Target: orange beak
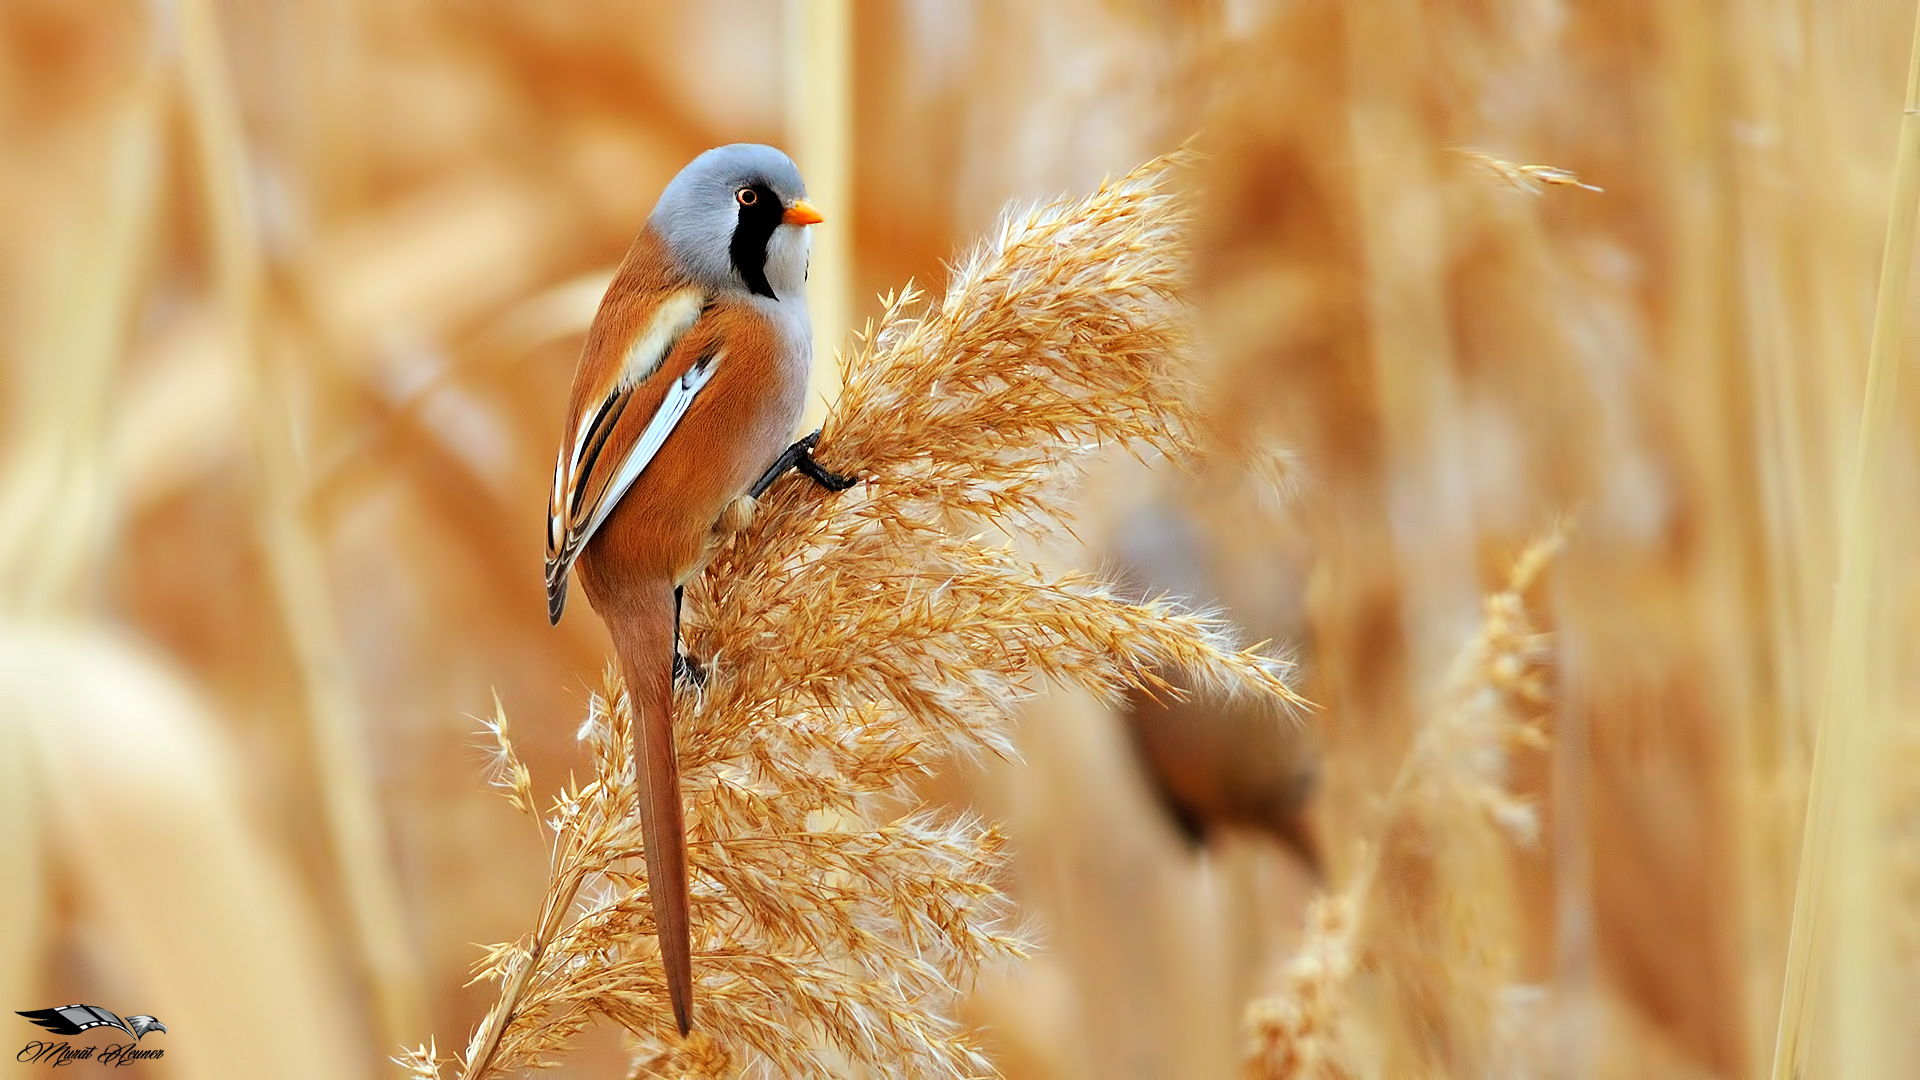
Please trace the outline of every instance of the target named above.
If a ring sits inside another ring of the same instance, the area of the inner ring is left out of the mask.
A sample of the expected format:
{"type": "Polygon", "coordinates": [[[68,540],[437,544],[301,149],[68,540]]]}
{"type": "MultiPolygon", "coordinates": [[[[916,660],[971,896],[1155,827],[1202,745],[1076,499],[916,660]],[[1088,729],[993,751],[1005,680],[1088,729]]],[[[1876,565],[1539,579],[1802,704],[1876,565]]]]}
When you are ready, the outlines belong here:
{"type": "Polygon", "coordinates": [[[781,219],[783,224],[804,226],[822,223],[825,219],[816,208],[803,199],[797,200],[786,208],[781,219]]]}

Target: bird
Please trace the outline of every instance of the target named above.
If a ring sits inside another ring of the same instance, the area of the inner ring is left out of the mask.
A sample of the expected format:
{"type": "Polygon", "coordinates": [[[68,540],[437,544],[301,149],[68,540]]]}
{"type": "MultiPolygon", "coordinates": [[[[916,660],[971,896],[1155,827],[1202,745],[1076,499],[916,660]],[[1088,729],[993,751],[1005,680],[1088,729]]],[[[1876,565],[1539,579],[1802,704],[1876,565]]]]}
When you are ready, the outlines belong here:
{"type": "MultiPolygon", "coordinates": [[[[1294,854],[1306,869],[1317,876],[1324,870],[1313,818],[1313,799],[1321,780],[1321,744],[1315,731],[1252,697],[1218,694],[1175,667],[1159,667],[1154,673],[1160,689],[1130,688],[1118,711],[1142,774],[1175,831],[1196,850],[1229,829],[1267,835],[1294,854]]],[[[1118,530],[1111,568],[1124,598],[1138,602],[1169,594],[1214,610],[1228,612],[1227,596],[1239,597],[1241,607],[1253,608],[1243,583],[1238,589],[1224,585],[1220,555],[1198,524],[1173,506],[1152,502],[1127,514],[1118,530]]]]}
{"type": "Polygon", "coordinates": [[[700,667],[679,654],[678,625],[684,585],[704,568],[724,539],[750,518],[753,501],[786,472],[796,469],[830,491],[844,490],[856,480],[824,469],[812,459],[819,431],[791,443],[801,418],[811,359],[811,328],[805,291],[813,226],[822,222],[794,162],[777,147],[738,143],[698,155],[667,184],[608,287],[586,335],[573,383],[550,493],[545,565],[549,620],[560,622],[572,569],[610,634],[634,718],[635,767],[650,899],[676,1025],[683,1037],[692,1030],[691,936],[684,817],[673,732],[673,688],[680,677],[704,680],[700,667]]]}
{"type": "Polygon", "coordinates": [[[1323,873],[1323,859],[1312,821],[1312,801],[1320,782],[1319,746],[1311,731],[1257,703],[1210,694],[1174,669],[1157,672],[1169,688],[1155,693],[1128,689],[1121,714],[1144,772],[1175,830],[1194,848],[1202,847],[1223,830],[1236,828],[1267,835],[1295,854],[1306,870],[1316,875],[1323,873]]]}

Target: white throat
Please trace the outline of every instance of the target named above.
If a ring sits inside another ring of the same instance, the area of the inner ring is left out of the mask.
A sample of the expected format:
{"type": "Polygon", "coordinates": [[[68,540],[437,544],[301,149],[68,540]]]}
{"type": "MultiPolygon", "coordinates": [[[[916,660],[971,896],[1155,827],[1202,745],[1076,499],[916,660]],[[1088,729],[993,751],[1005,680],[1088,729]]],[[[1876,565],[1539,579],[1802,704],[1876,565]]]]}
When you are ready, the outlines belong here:
{"type": "Polygon", "coordinates": [[[780,225],[774,229],[767,246],[765,272],[768,284],[783,304],[791,302],[805,309],[805,287],[811,247],[810,229],[804,226],[780,225]]]}

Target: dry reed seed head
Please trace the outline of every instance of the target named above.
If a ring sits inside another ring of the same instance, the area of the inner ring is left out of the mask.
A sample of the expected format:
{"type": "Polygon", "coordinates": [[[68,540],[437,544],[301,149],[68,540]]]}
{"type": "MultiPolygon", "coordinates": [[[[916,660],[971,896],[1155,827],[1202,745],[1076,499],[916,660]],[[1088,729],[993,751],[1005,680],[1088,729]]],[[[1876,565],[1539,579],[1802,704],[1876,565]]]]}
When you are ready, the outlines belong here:
{"type": "Polygon", "coordinates": [[[1534,807],[1512,795],[1505,782],[1510,748],[1544,748],[1546,735],[1531,721],[1548,700],[1547,664],[1551,657],[1548,638],[1533,629],[1523,597],[1563,548],[1570,525],[1562,524],[1521,551],[1502,590],[1486,598],[1481,630],[1456,659],[1436,715],[1419,733],[1409,759],[1410,796],[1478,806],[1515,838],[1527,843],[1537,839],[1538,823],[1534,807]]]}
{"type": "Polygon", "coordinates": [[[440,1080],[444,1076],[443,1069],[450,1065],[457,1066],[458,1062],[450,1058],[442,1058],[438,1053],[436,1040],[431,1039],[406,1050],[391,1059],[403,1068],[408,1076],[420,1080],[440,1080]]]}
{"type": "Polygon", "coordinates": [[[1512,957],[1490,912],[1471,901],[1488,870],[1485,822],[1521,843],[1537,839],[1537,815],[1505,785],[1510,746],[1544,746],[1544,734],[1524,721],[1521,711],[1546,699],[1547,639],[1532,630],[1523,597],[1564,546],[1568,526],[1561,524],[1520,553],[1502,590],[1486,598],[1482,626],[1460,651],[1432,716],[1423,724],[1384,799],[1379,836],[1365,849],[1346,889],[1311,906],[1301,947],[1283,968],[1277,993],[1250,1003],[1245,1015],[1247,1076],[1257,1078],[1347,1077],[1360,1074],[1359,1025],[1407,1024],[1421,1029],[1398,1045],[1430,1048],[1439,1056],[1422,1067],[1480,1060],[1498,1022],[1512,957]],[[1367,1016],[1355,1016],[1351,980],[1364,963],[1383,983],[1387,993],[1370,995],[1367,1016]]]}
{"type": "Polygon", "coordinates": [[[517,754],[508,731],[508,719],[497,692],[493,696],[494,711],[492,716],[481,722],[492,738],[495,745],[489,753],[488,783],[500,790],[503,797],[516,809],[538,823],[540,819],[534,801],[530,771],[517,754]]]}
{"type": "Polygon", "coordinates": [[[684,1039],[677,1040],[671,1045],[639,1055],[634,1061],[627,1080],[715,1080],[732,1075],[732,1059],[725,1047],[704,1032],[696,1030],[684,1039]]]}
{"type": "Polygon", "coordinates": [[[1085,453],[1102,445],[1143,446],[1178,457],[1187,448],[1192,372],[1179,296],[1183,281],[1185,208],[1167,187],[1172,171],[1189,159],[1180,153],[1148,164],[1083,199],[1065,199],[1005,216],[995,236],[956,267],[944,298],[931,310],[912,316],[918,294],[906,290],[890,304],[878,330],[855,350],[844,390],[828,419],[825,456],[882,475],[893,498],[934,497],[923,510],[963,511],[1014,528],[1057,524],[1060,510],[1048,497],[1078,476],[1085,453]]]}
{"type": "MultiPolygon", "coordinates": [[[[819,449],[824,465],[873,479],[832,499],[803,484],[780,485],[688,591],[684,635],[689,651],[710,658],[705,690],[679,697],[675,723],[687,813],[698,1025],[716,1047],[752,1075],[825,1076],[848,1067],[957,1078],[993,1071],[953,1018],[954,997],[983,965],[1025,952],[997,883],[1006,859],[1002,834],[972,817],[915,810],[909,784],[953,753],[1010,753],[1008,711],[1048,681],[1078,684],[1111,696],[1123,685],[1152,685],[1156,666],[1181,666],[1204,688],[1296,706],[1284,663],[1234,646],[1220,622],[1162,603],[1128,603],[1090,575],[1054,574],[975,532],[982,517],[1008,530],[1044,534],[1064,527],[1057,488],[1101,444],[1184,456],[1191,382],[1179,301],[1183,208],[1162,188],[1179,157],[1153,163],[1087,197],[1008,216],[993,241],[962,262],[939,306],[910,317],[906,292],[859,351],[819,449]]],[[[644,1061],[694,1069],[671,1030],[634,814],[629,703],[611,677],[583,727],[595,775],[563,788],[552,808],[553,871],[540,924],[524,944],[494,948],[480,966],[504,991],[467,1055],[470,1078],[547,1061],[596,1014],[612,1018],[640,1036],[644,1061]]]]}
{"type": "Polygon", "coordinates": [[[1482,151],[1470,148],[1457,148],[1456,153],[1521,190],[1534,195],[1544,195],[1548,186],[1572,187],[1596,193],[1604,193],[1603,188],[1583,181],[1571,171],[1553,166],[1534,164],[1518,164],[1482,151]]]}
{"type": "Polygon", "coordinates": [[[1246,1074],[1254,1080],[1332,1080],[1356,1074],[1345,1045],[1343,1026],[1347,1021],[1349,983],[1355,968],[1354,942],[1359,898],[1366,882],[1359,880],[1339,894],[1319,898],[1309,907],[1302,945],[1282,969],[1280,989],[1273,996],[1257,999],[1248,1007],[1244,1021],[1247,1037],[1245,1052],[1246,1074]]]}

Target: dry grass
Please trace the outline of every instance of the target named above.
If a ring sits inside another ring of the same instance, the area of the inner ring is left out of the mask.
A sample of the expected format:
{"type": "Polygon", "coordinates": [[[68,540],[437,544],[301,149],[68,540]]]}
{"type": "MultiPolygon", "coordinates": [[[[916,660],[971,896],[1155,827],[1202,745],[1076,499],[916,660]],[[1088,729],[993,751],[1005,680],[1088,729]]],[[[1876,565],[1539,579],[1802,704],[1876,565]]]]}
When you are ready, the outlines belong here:
{"type": "Polygon", "coordinates": [[[1890,854],[1880,821],[1887,813],[1887,783],[1880,763],[1899,746],[1892,715],[1901,690],[1890,682],[1897,661],[1887,654],[1896,623],[1888,608],[1873,601],[1887,576],[1880,551],[1886,535],[1882,505],[1899,497],[1888,486],[1894,466],[1894,434],[1916,223],[1920,213],[1920,15],[1916,10],[1903,109],[1857,448],[1846,503],[1834,604],[1826,697],[1816,744],[1772,1072],[1776,1080],[1798,1077],[1807,1069],[1812,984],[1821,965],[1835,969],[1838,1029],[1836,1065],[1844,1075],[1874,1075],[1892,1067],[1884,999],[1889,966],[1882,959],[1889,920],[1880,902],[1885,879],[1871,868],[1890,854]],[[1831,959],[1818,946],[1833,924],[1831,959]]]}
{"type": "Polygon", "coordinates": [[[1573,187],[1596,193],[1605,193],[1603,188],[1583,181],[1569,170],[1552,166],[1536,164],[1517,164],[1479,150],[1463,148],[1458,151],[1463,157],[1523,191],[1537,195],[1545,194],[1547,188],[1557,186],[1573,187]]]}
{"type": "MultiPolygon", "coordinates": [[[[646,1068],[668,1076],[736,1061],[758,1075],[832,1075],[850,1065],[910,1075],[975,1075],[992,1069],[953,1019],[954,1002],[984,964],[1025,953],[996,882],[1005,861],[999,830],[974,818],[913,807],[910,784],[952,755],[1008,754],[1011,710],[1046,682],[1080,684],[1111,698],[1123,687],[1149,685],[1155,667],[1177,668],[1217,693],[1266,696],[1276,722],[1297,699],[1282,680],[1286,665],[1233,647],[1220,624],[1165,603],[1128,603],[1090,576],[1050,574],[977,529],[983,520],[1016,535],[1049,535],[1063,527],[1063,499],[1088,451],[1102,445],[1180,457],[1190,453],[1186,412],[1193,385],[1180,301],[1184,212],[1166,186],[1179,158],[1156,160],[1089,196],[1010,214],[994,238],[956,268],[942,301],[920,314],[912,290],[897,299],[851,362],[819,452],[828,468],[856,469],[867,481],[841,499],[795,483],[770,492],[755,520],[689,592],[688,647],[708,659],[708,681],[679,707],[679,759],[689,794],[695,961],[703,1031],[691,1045],[673,1045],[643,878],[627,865],[639,852],[625,702],[597,705],[582,732],[595,751],[592,780],[565,788],[554,803],[549,889],[533,934],[490,951],[479,977],[502,983],[501,995],[460,1064],[468,1080],[541,1063],[600,1014],[641,1035],[646,1068]]],[[[501,782],[514,806],[532,814],[533,787],[498,718],[501,782]]],[[[413,1056],[417,1076],[441,1075],[429,1050],[413,1056]]]]}
{"type": "Polygon", "coordinates": [[[1341,890],[1312,904],[1299,950],[1283,969],[1278,993],[1252,1002],[1247,1011],[1247,1076],[1262,1078],[1343,1078],[1380,1075],[1495,1075],[1501,1051],[1494,992],[1512,986],[1515,954],[1510,877],[1494,833],[1531,845],[1539,839],[1535,810],[1510,791],[1511,751],[1545,745],[1539,722],[1549,704],[1548,641],[1533,628],[1523,600],[1565,541],[1558,532],[1521,553],[1503,589],[1486,598],[1483,626],[1457,657],[1448,681],[1383,799],[1379,827],[1341,890]]]}

